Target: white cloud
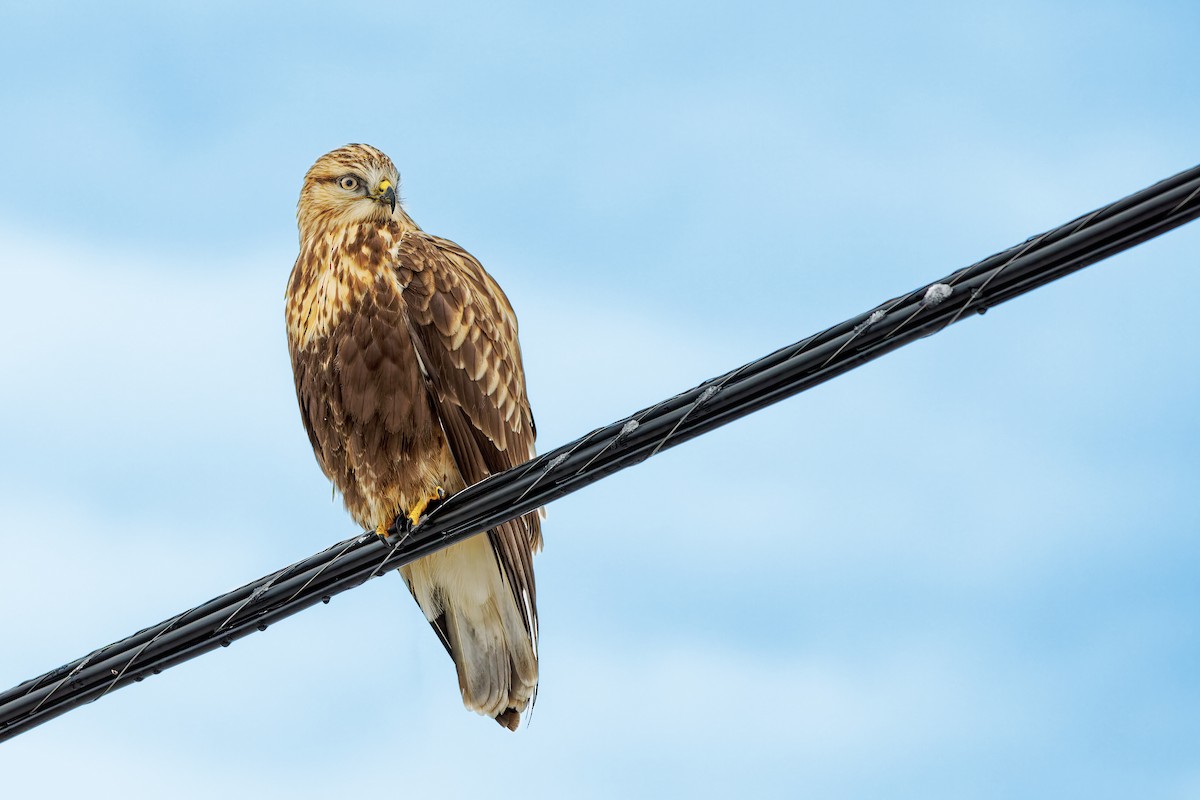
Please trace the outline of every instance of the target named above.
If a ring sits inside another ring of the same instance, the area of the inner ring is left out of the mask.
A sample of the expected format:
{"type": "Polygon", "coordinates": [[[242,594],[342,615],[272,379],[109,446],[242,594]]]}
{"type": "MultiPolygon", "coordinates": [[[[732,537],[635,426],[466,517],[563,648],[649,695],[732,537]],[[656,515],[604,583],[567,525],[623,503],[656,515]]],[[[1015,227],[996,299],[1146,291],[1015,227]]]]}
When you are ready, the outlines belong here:
{"type": "MultiPolygon", "coordinates": [[[[10,559],[0,567],[0,622],[10,680],[20,680],[353,533],[310,456],[293,400],[279,308],[293,243],[290,215],[299,173],[322,148],[362,138],[394,151],[417,217],[483,256],[517,304],[543,447],[549,448],[1186,165],[1196,108],[1182,103],[1195,54],[1176,12],[1101,10],[1068,48],[1011,9],[945,22],[946,8],[860,11],[650,12],[479,13],[477,8],[404,17],[404,45],[382,72],[405,88],[387,108],[312,10],[281,18],[269,9],[232,32],[224,15],[134,20],[106,7],[102,24],[49,17],[14,34],[14,64],[46,50],[56,56],[3,90],[12,121],[0,135],[18,155],[1,244],[0,532],[10,559]],[[353,71],[356,90],[322,113],[313,112],[353,71]],[[113,41],[140,43],[103,59],[113,41]]],[[[903,796],[1187,795],[1197,780],[1188,743],[1196,740],[1195,559],[1196,338],[1190,335],[1197,231],[1183,230],[609,479],[552,507],[539,566],[545,657],[541,704],[529,730],[513,737],[459,709],[452,669],[397,579],[381,579],[235,644],[79,709],[0,747],[0,770],[14,795],[63,796],[121,784],[172,797],[498,791],[527,782],[529,796],[738,793],[903,796]]],[[[1050,19],[1075,19],[1065,7],[1037,10],[1050,19]]],[[[381,30],[399,12],[380,5],[381,30]]]]}

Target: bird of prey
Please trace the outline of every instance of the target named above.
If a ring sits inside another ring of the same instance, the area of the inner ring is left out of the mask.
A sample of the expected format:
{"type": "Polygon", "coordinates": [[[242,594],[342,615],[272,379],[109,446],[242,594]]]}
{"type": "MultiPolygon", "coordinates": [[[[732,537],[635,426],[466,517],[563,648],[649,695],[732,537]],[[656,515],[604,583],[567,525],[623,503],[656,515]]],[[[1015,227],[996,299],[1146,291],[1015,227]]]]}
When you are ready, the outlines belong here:
{"type": "MultiPolygon", "coordinates": [[[[286,291],[287,335],[301,415],[319,465],[338,490],[356,523],[383,534],[400,514],[416,524],[433,502],[534,456],[535,427],[526,391],[515,313],[500,287],[475,258],[451,241],[423,232],[398,202],[399,176],[391,159],[374,147],[353,143],[320,157],[305,175],[297,210],[300,248],[286,291]]],[[[536,511],[400,568],[412,594],[455,663],[464,705],[514,731],[535,693],[538,679],[536,597],[531,555],[541,547],[540,519],[536,511]]]]}

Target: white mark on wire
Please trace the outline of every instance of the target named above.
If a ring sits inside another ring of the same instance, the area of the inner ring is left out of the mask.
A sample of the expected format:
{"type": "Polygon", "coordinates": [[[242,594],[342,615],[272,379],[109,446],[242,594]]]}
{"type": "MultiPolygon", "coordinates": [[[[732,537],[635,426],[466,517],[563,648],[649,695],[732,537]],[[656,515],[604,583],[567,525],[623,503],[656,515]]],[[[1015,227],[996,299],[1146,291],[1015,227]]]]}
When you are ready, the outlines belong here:
{"type": "Polygon", "coordinates": [[[886,315],[885,311],[881,309],[875,309],[865,321],[861,323],[854,329],[853,333],[858,334],[866,330],[883,319],[886,315]]]}
{"type": "Polygon", "coordinates": [[[282,573],[278,573],[254,589],[250,596],[244,601],[217,627],[215,632],[219,633],[225,629],[233,619],[239,613],[248,605],[261,598],[271,587],[275,581],[282,573]]]}
{"type": "MultiPolygon", "coordinates": [[[[886,334],[886,339],[896,335],[898,331],[919,315],[922,309],[939,305],[952,295],[954,289],[953,285],[940,282],[931,285],[926,289],[921,301],[911,314],[894,328],[886,334]]],[[[951,321],[946,323],[947,326],[957,319],[957,314],[951,321]]],[[[926,333],[926,337],[932,333],[926,333]]]]}
{"type": "Polygon", "coordinates": [[[575,473],[576,476],[582,473],[592,465],[596,460],[613,446],[629,434],[638,429],[640,425],[639,421],[635,419],[628,419],[622,426],[618,433],[586,463],[575,473]]]}
{"type": "Polygon", "coordinates": [[[929,306],[934,306],[938,305],[952,295],[953,289],[950,285],[943,283],[937,283],[928,287],[923,297],[922,304],[929,306]]]}
{"type": "Polygon", "coordinates": [[[822,369],[841,354],[848,346],[873,325],[882,320],[888,312],[882,309],[877,309],[870,314],[868,318],[853,329],[849,338],[820,365],[822,369]]]}
{"type": "Polygon", "coordinates": [[[695,410],[705,403],[718,393],[720,386],[712,385],[706,388],[692,404],[650,454],[650,456],[656,455],[690,415],[695,410]]]}
{"type": "MultiPolygon", "coordinates": [[[[558,465],[545,463],[536,458],[531,458],[526,464],[525,469],[521,472],[520,477],[523,478],[530,472],[536,468],[540,467],[544,473],[558,465]]],[[[604,428],[597,428],[590,432],[580,440],[564,455],[568,456],[580,449],[585,447],[592,439],[606,429],[604,428]]]]}
{"type": "Polygon", "coordinates": [[[523,499],[541,482],[542,478],[566,461],[570,454],[576,449],[584,443],[580,442],[576,447],[569,451],[558,455],[546,462],[542,468],[542,472],[533,482],[517,499],[518,502],[523,499]]]}

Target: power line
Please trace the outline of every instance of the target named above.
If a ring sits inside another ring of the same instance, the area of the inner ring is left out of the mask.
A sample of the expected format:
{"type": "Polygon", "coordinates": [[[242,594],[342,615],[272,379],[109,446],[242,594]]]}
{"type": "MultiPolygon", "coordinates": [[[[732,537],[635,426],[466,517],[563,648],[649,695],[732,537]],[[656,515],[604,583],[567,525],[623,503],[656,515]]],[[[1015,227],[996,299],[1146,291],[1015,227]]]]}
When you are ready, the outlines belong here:
{"type": "Polygon", "coordinates": [[[388,543],[367,532],[137,633],[0,694],[0,742],[114,690],[240,638],[390,570],[539,507],[659,452],[832,378],[906,344],[1131,247],[1200,216],[1200,170],[1197,166],[956,272],[948,276],[591,433],[523,464],[491,477],[452,496],[411,531],[393,533],[388,543]]]}

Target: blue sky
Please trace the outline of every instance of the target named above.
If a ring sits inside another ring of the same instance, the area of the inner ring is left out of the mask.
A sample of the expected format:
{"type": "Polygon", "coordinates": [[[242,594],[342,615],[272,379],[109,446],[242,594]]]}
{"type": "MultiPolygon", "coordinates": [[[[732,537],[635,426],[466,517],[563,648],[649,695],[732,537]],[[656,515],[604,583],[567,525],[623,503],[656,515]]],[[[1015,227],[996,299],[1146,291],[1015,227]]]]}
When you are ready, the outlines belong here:
{"type": "MultiPolygon", "coordinates": [[[[334,11],[321,4],[138,4],[6,6],[0,28],[0,146],[11,155],[0,203],[0,375],[0,532],[7,556],[0,566],[0,685],[13,685],[355,533],[313,460],[295,405],[282,321],[282,293],[295,251],[294,205],[303,173],[318,155],[352,140],[374,143],[399,164],[408,211],[426,229],[462,243],[500,279],[515,305],[544,450],[1198,162],[1195,3],[807,4],[386,4],[334,11]]],[[[231,796],[575,796],[1200,797],[1199,438],[1195,298],[1200,295],[1200,228],[1191,225],[602,482],[551,507],[539,569],[543,680],[533,723],[514,736],[460,708],[452,669],[397,577],[382,578],[252,637],[113,694],[0,746],[0,772],[14,796],[231,796]]]]}

